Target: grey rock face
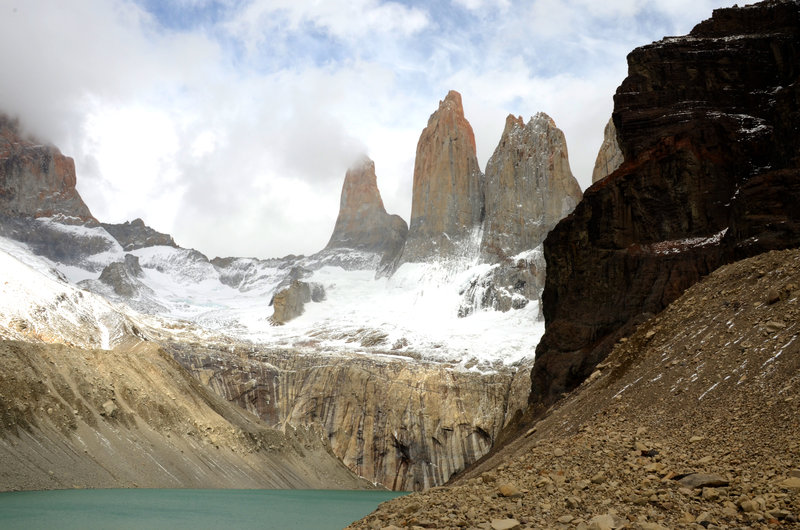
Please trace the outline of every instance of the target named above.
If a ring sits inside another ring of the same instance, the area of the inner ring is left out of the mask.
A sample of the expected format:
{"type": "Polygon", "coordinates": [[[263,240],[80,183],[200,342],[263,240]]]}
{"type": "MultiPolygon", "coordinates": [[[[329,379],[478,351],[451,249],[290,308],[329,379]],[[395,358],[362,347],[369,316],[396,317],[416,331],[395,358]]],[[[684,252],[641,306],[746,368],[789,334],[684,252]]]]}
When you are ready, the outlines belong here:
{"type": "Polygon", "coordinates": [[[391,262],[402,249],[408,232],[407,224],[400,216],[387,214],[378,189],[374,162],[365,157],[347,171],[342,189],[339,213],[333,233],[323,253],[334,255],[336,250],[349,250],[364,251],[379,255],[381,262],[391,262]]]}
{"type": "Polygon", "coordinates": [[[414,173],[411,219],[407,241],[399,262],[425,262],[433,259],[458,257],[463,254],[465,244],[481,224],[483,211],[482,175],[477,160],[474,134],[469,123],[465,118],[460,93],[451,90],[445,99],[439,103],[439,109],[432,114],[418,141],[414,173]]]}
{"type": "Polygon", "coordinates": [[[126,254],[123,262],[116,262],[109,265],[100,273],[99,280],[113,289],[114,293],[122,297],[132,298],[139,294],[141,285],[136,279],[143,276],[143,272],[139,263],[139,258],[130,254],[126,254]]]}
{"type": "Polygon", "coordinates": [[[540,301],[541,292],[544,284],[546,264],[540,246],[537,249],[518,259],[508,260],[494,266],[490,270],[471,279],[460,293],[462,300],[458,313],[460,317],[465,317],[480,309],[492,309],[504,312],[525,307],[532,300],[540,301]]]}
{"type": "Polygon", "coordinates": [[[483,238],[481,242],[481,258],[488,262],[500,262],[521,252],[532,249],[540,245],[548,233],[560,220],[571,212],[582,197],[581,189],[570,170],[566,142],[563,133],[548,115],[539,112],[525,125],[521,117],[508,116],[504,132],[496,149],[486,166],[485,183],[485,214],[483,238]]]}
{"type": "Polygon", "coordinates": [[[597,156],[592,176],[592,182],[595,183],[609,175],[621,165],[624,159],[617,140],[617,133],[612,119],[610,118],[604,130],[604,139],[597,156]]]}
{"type": "Polygon", "coordinates": [[[117,240],[125,251],[129,251],[152,246],[157,246],[161,245],[165,246],[178,247],[170,235],[158,232],[145,224],[142,219],[136,219],[133,221],[128,221],[118,224],[101,223],[101,226],[117,240]]]}

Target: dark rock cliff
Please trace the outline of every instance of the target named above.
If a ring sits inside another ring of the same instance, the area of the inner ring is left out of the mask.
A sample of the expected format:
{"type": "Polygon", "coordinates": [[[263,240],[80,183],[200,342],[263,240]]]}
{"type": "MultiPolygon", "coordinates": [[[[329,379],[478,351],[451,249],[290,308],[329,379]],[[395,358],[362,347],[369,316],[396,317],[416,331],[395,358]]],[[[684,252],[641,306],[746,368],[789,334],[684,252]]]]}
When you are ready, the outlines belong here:
{"type": "Polygon", "coordinates": [[[587,190],[576,210],[550,233],[544,245],[548,273],[543,297],[546,332],[538,348],[532,379],[531,405],[546,405],[578,385],[608,353],[618,339],[630,333],[637,323],[664,308],[688,287],[725,262],[773,249],[800,245],[800,2],[795,1],[767,1],[752,6],[715,10],[712,18],[696,26],[688,36],[669,38],[635,50],[628,56],[629,74],[616,93],[613,118],[624,161],[619,169],[587,190]]]}

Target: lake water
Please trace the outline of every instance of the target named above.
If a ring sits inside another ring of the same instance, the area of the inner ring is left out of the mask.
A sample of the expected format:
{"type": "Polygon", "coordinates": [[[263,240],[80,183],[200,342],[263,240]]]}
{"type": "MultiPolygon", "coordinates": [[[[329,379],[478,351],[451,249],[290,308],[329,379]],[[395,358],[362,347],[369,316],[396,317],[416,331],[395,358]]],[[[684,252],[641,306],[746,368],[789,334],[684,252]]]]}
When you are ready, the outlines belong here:
{"type": "Polygon", "coordinates": [[[320,490],[215,490],[141,489],[107,489],[103,490],[67,490],[0,493],[0,528],[7,529],[193,529],[312,529],[317,530],[340,529],[372,512],[382,502],[405,494],[405,492],[320,490]]]}

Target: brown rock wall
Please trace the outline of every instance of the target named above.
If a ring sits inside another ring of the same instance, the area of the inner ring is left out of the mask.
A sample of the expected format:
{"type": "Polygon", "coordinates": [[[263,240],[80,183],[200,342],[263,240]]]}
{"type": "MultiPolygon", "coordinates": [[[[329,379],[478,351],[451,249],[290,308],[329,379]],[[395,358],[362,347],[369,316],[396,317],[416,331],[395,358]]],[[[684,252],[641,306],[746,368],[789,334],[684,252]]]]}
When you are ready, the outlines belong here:
{"type": "Polygon", "coordinates": [[[617,91],[613,118],[625,162],[613,173],[588,189],[574,212],[551,232],[544,244],[548,272],[543,298],[546,332],[538,348],[532,379],[531,404],[546,405],[581,382],[608,353],[618,338],[631,332],[637,323],[662,309],[693,283],[727,261],[769,249],[800,246],[800,135],[798,105],[800,90],[800,7],[797,2],[764,2],[753,6],[716,10],[712,19],[699,25],[686,37],[668,38],[633,51],[628,57],[629,74],[617,91]]]}

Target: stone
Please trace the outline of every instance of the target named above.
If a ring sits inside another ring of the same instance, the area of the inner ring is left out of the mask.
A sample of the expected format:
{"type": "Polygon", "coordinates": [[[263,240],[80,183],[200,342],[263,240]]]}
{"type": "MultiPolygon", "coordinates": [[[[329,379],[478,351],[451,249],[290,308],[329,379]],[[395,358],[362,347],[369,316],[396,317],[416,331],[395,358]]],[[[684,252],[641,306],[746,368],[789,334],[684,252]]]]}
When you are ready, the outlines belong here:
{"type": "Polygon", "coordinates": [[[499,494],[503,497],[511,498],[515,498],[522,497],[523,493],[513,484],[509,483],[504,483],[498,488],[499,494]]]}
{"type": "Polygon", "coordinates": [[[424,262],[440,259],[456,259],[471,254],[476,245],[472,242],[473,235],[479,228],[482,220],[483,202],[483,177],[478,164],[473,130],[464,115],[461,95],[455,91],[450,91],[444,100],[440,101],[438,110],[431,115],[426,128],[422,132],[417,147],[414,171],[412,197],[412,209],[408,236],[398,265],[405,262],[424,262]]]}
{"type": "Polygon", "coordinates": [[[641,530],[670,530],[664,526],[657,523],[651,522],[640,522],[637,527],[641,530]]]}
{"type": "Polygon", "coordinates": [[[490,263],[498,263],[522,252],[539,246],[547,234],[560,220],[571,212],[583,196],[581,190],[570,169],[566,141],[563,133],[549,116],[539,112],[524,125],[522,118],[509,115],[499,143],[486,165],[484,181],[484,210],[483,233],[480,250],[482,259],[490,263]]]}
{"type": "Polygon", "coordinates": [[[767,304],[773,304],[779,301],[780,299],[780,294],[776,289],[772,288],[771,288],[767,291],[766,300],[767,304]]]}
{"type": "Polygon", "coordinates": [[[115,414],[118,409],[117,405],[111,400],[108,400],[102,404],[102,409],[103,409],[101,414],[107,416],[111,417],[115,415],[115,414]]]}
{"type": "Polygon", "coordinates": [[[564,450],[560,448],[556,448],[553,452],[553,455],[557,457],[561,457],[565,454],[564,450]]]}
{"type": "Polygon", "coordinates": [[[590,530],[612,530],[620,527],[619,526],[614,517],[610,514],[604,514],[592,517],[589,521],[588,528],[590,530]]]}
{"type": "Polygon", "coordinates": [[[710,501],[714,501],[720,499],[720,493],[718,489],[713,487],[703,487],[702,490],[701,497],[705,500],[710,501]]]}
{"type": "Polygon", "coordinates": [[[575,519],[574,516],[570,515],[566,515],[562,516],[557,519],[559,523],[566,524],[570,523],[571,522],[575,519]]]}
{"type": "Polygon", "coordinates": [[[711,19],[697,25],[687,37],[672,37],[638,48],[628,55],[629,73],[615,94],[613,120],[625,162],[612,175],[587,189],[576,209],[550,232],[543,246],[548,269],[542,299],[546,330],[537,348],[530,397],[533,414],[542,414],[560,395],[577,387],[602,362],[620,338],[629,335],[647,316],[658,313],[701,278],[725,263],[770,250],[800,246],[800,163],[796,154],[800,139],[796,101],[800,96],[794,65],[800,63],[799,3],[793,2],[763,2],[752,6],[716,9],[711,19]]]}
{"type": "Polygon", "coordinates": [[[374,162],[367,157],[363,157],[347,170],[341,192],[339,212],[333,232],[323,252],[331,252],[337,250],[353,250],[379,254],[381,266],[386,267],[394,261],[402,250],[408,231],[408,226],[402,218],[396,215],[390,215],[386,211],[378,188],[374,162]]]}
{"type": "Polygon", "coordinates": [[[492,519],[490,526],[492,530],[512,530],[520,528],[522,526],[518,520],[511,518],[505,519],[492,519]]]}
{"type": "Polygon", "coordinates": [[[725,487],[729,486],[729,481],[720,475],[703,473],[694,473],[685,476],[679,479],[678,483],[685,487],[694,489],[708,487],[708,488],[725,487]]]}
{"type": "Polygon", "coordinates": [[[623,155],[619,147],[616,129],[614,125],[613,118],[610,118],[604,129],[604,135],[602,143],[596,159],[592,175],[592,183],[596,183],[612,173],[623,163],[623,155]]]}
{"type": "Polygon", "coordinates": [[[800,490],[800,477],[790,477],[780,482],[780,487],[793,490],[800,490]]]}

